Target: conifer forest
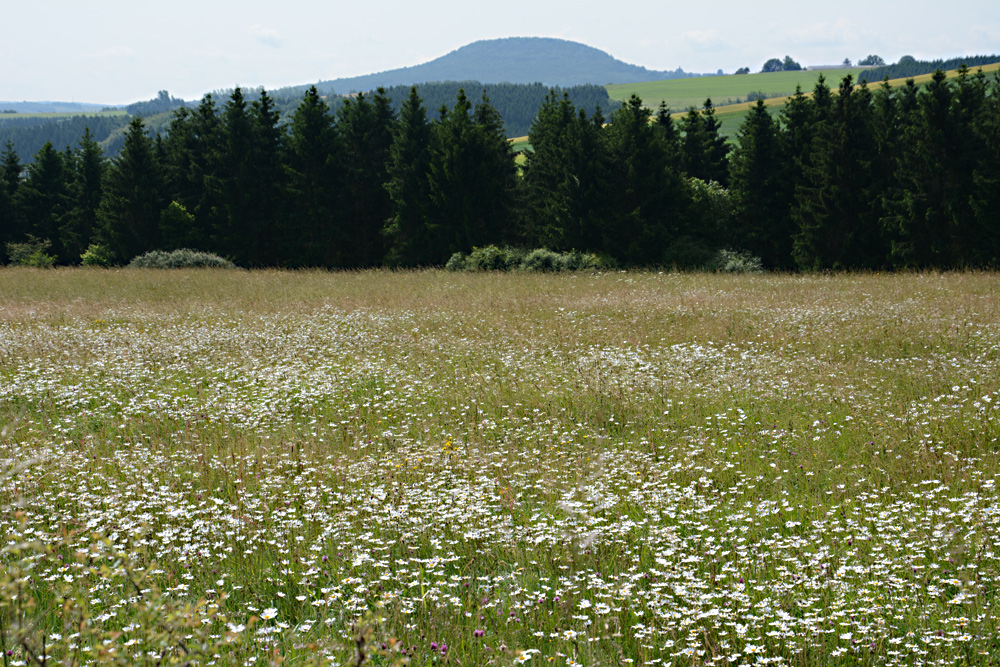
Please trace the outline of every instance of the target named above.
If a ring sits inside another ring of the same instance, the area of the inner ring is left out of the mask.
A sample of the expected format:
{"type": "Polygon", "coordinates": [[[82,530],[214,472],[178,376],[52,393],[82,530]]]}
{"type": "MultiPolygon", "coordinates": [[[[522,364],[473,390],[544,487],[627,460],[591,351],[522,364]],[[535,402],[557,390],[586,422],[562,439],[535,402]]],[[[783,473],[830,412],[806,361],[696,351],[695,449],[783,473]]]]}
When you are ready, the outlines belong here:
{"type": "Polygon", "coordinates": [[[285,120],[266,91],[250,101],[238,87],[225,101],[207,94],[196,108],[178,108],[166,132],[153,137],[139,117],[130,123],[121,153],[108,159],[89,134],[74,147],[45,146],[29,161],[7,145],[0,169],[0,259],[13,263],[26,254],[60,265],[87,263],[119,265],[150,251],[188,248],[215,253],[243,267],[408,267],[444,265],[452,255],[491,245],[592,253],[617,266],[700,268],[720,249],[749,253],[768,269],[791,270],[997,267],[1000,256],[1000,80],[965,68],[952,80],[939,70],[927,85],[855,85],[849,76],[834,89],[821,79],[813,91],[800,91],[773,115],[762,100],[748,112],[732,144],[721,136],[711,103],[677,113],[647,108],[637,96],[608,114],[577,108],[567,95],[549,94],[531,125],[527,149],[517,154],[490,99],[460,92],[451,105],[429,111],[415,88],[398,105],[382,90],[346,98],[334,112],[312,87],[285,120]]]}

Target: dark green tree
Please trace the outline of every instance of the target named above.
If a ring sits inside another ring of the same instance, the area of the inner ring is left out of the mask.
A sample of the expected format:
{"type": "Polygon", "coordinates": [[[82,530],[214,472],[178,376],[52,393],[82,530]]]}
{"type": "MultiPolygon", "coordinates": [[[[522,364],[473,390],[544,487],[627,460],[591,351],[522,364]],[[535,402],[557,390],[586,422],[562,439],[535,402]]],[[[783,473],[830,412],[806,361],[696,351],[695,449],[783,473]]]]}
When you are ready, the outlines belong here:
{"type": "Polygon", "coordinates": [[[669,152],[662,139],[662,133],[650,123],[651,111],[643,106],[641,99],[634,95],[623,107],[613,113],[607,132],[610,160],[610,189],[613,194],[613,207],[604,226],[604,251],[623,263],[638,265],[649,265],[658,263],[667,244],[686,228],[688,198],[681,175],[669,167],[669,152]]]}
{"type": "Polygon", "coordinates": [[[107,166],[107,161],[101,148],[87,129],[76,150],[71,154],[69,164],[71,182],[70,187],[70,207],[59,231],[66,262],[77,263],[92,241],[97,228],[97,215],[103,195],[103,184],[107,166]]]}
{"type": "Polygon", "coordinates": [[[390,266],[426,266],[440,261],[432,245],[433,238],[429,227],[428,212],[431,128],[424,105],[414,85],[402,106],[390,154],[385,187],[389,195],[392,206],[392,214],[383,232],[387,248],[386,261],[390,266]]]}
{"type": "Polygon", "coordinates": [[[70,174],[63,154],[55,150],[51,143],[46,143],[29,166],[27,179],[19,185],[16,194],[15,205],[20,219],[15,230],[15,240],[23,240],[24,233],[51,242],[51,251],[61,263],[67,262],[68,258],[60,237],[60,229],[69,210],[70,200],[70,174]]]}
{"type": "Polygon", "coordinates": [[[524,241],[528,246],[545,247],[558,251],[576,250],[601,251],[602,229],[608,202],[607,179],[608,156],[601,128],[588,119],[584,110],[577,111],[567,94],[560,97],[553,92],[547,97],[535,120],[528,138],[533,150],[527,153],[523,171],[527,224],[524,241]]]}
{"type": "Polygon", "coordinates": [[[25,233],[20,228],[20,217],[15,207],[15,199],[20,179],[21,165],[12,143],[8,141],[0,159],[0,262],[6,261],[6,243],[16,240],[25,233]]]}
{"type": "Polygon", "coordinates": [[[714,181],[724,186],[728,186],[728,157],[729,147],[724,136],[720,135],[720,124],[716,118],[711,100],[707,98],[704,108],[700,111],[692,107],[681,121],[681,126],[684,136],[681,142],[680,165],[686,175],[706,181],[714,181]]]}
{"type": "Polygon", "coordinates": [[[948,268],[963,263],[964,258],[955,249],[957,228],[969,203],[963,200],[969,184],[958,182],[965,178],[972,179],[972,173],[963,167],[964,157],[961,153],[967,148],[966,138],[959,135],[962,124],[959,117],[955,93],[942,71],[938,69],[924,90],[916,94],[916,108],[903,136],[897,171],[899,186],[894,198],[887,202],[888,211],[883,223],[891,240],[894,259],[902,266],[948,268]]]}
{"type": "Polygon", "coordinates": [[[184,237],[174,237],[169,234],[163,239],[164,249],[187,247],[203,250],[214,249],[213,239],[218,238],[218,231],[222,226],[223,204],[219,198],[220,157],[222,149],[222,127],[214,97],[208,93],[193,112],[183,108],[177,110],[170,124],[164,146],[163,172],[166,185],[166,201],[176,201],[194,216],[195,224],[184,237]]]}
{"type": "Polygon", "coordinates": [[[286,157],[289,206],[289,217],[281,235],[287,246],[282,252],[289,266],[334,267],[342,253],[336,233],[337,209],[342,179],[339,167],[341,160],[333,117],[328,106],[313,85],[307,92],[291,117],[289,134],[286,141],[286,157]]]}
{"type": "Polygon", "coordinates": [[[758,100],[743,122],[738,132],[737,145],[732,160],[731,188],[736,228],[730,242],[761,258],[766,267],[788,269],[793,267],[791,240],[793,232],[791,209],[795,183],[793,178],[794,162],[786,151],[778,125],[768,112],[763,100],[758,100]]]}
{"type": "Polygon", "coordinates": [[[269,265],[275,263],[274,239],[276,232],[276,221],[281,208],[283,171],[281,167],[281,131],[278,126],[279,117],[267,92],[262,90],[255,101],[249,105],[240,88],[235,88],[222,112],[221,149],[219,154],[217,175],[207,182],[218,190],[216,197],[221,203],[222,213],[218,218],[217,252],[231,256],[237,263],[247,266],[269,265]]]}
{"type": "Polygon", "coordinates": [[[389,181],[388,164],[397,120],[390,101],[385,95],[383,89],[379,89],[370,99],[363,94],[345,100],[337,113],[337,128],[343,159],[344,198],[340,208],[344,228],[340,232],[342,253],[340,263],[345,266],[369,267],[381,263],[384,254],[382,230],[392,215],[392,202],[385,184],[389,181]]]}
{"type": "Polygon", "coordinates": [[[142,118],[135,118],[129,125],[123,149],[108,171],[105,193],[98,214],[98,240],[107,247],[118,262],[126,263],[134,257],[160,247],[161,239],[159,224],[163,207],[162,195],[164,188],[161,171],[155,157],[153,141],[147,133],[142,118]]]}
{"type": "Polygon", "coordinates": [[[881,210],[879,193],[873,191],[872,164],[875,157],[871,94],[864,83],[855,91],[852,77],[848,74],[841,83],[829,120],[822,123],[814,140],[809,162],[804,165],[804,177],[796,192],[796,203],[792,210],[796,231],[793,241],[793,254],[797,264],[806,270],[825,269],[877,268],[885,265],[887,252],[881,238],[879,221],[881,210]]]}
{"type": "Polygon", "coordinates": [[[472,106],[464,92],[460,90],[452,111],[442,108],[440,119],[433,125],[429,179],[429,218],[434,221],[432,226],[437,252],[436,263],[442,263],[454,252],[467,252],[475,247],[504,242],[510,232],[516,181],[516,165],[512,150],[503,133],[502,121],[485,99],[476,107],[474,120],[471,114],[472,106]]]}

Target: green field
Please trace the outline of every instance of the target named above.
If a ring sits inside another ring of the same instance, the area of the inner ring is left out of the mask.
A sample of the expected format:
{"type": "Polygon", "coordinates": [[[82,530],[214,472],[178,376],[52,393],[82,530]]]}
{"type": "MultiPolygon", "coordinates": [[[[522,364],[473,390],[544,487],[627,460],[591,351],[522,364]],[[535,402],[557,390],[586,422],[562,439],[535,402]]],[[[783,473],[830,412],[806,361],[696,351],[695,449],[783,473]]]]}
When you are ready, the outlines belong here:
{"type": "Polygon", "coordinates": [[[747,276],[642,272],[567,275],[510,273],[25,269],[0,269],[0,641],[5,665],[589,665],[988,665],[1000,652],[1000,276],[992,272],[747,276]]]}
{"type": "Polygon", "coordinates": [[[821,73],[834,88],[846,74],[858,75],[860,68],[830,70],[764,73],[691,78],[628,84],[617,84],[605,86],[613,100],[626,101],[633,93],[638,95],[649,108],[657,108],[662,100],[676,114],[684,112],[691,107],[701,108],[709,97],[717,108],[732,103],[739,99],[744,101],[751,92],[763,92],[769,97],[780,97],[793,95],[797,84],[805,91],[811,91],[821,73]]]}

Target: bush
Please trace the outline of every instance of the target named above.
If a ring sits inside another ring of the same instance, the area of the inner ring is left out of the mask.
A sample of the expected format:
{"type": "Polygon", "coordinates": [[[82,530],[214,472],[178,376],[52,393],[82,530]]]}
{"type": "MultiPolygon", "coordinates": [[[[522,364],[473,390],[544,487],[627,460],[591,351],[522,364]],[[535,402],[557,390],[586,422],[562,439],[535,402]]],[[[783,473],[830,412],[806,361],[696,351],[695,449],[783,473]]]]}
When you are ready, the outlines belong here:
{"type": "Polygon", "coordinates": [[[49,268],[55,265],[56,257],[46,253],[51,244],[49,240],[28,235],[28,240],[20,243],[10,242],[5,245],[8,258],[10,264],[20,266],[26,266],[40,268],[49,268]]]}
{"type": "Polygon", "coordinates": [[[539,248],[529,252],[519,267],[526,271],[554,271],[561,269],[561,258],[560,254],[543,248],[539,248]]]}
{"type": "Polygon", "coordinates": [[[85,266],[99,266],[108,267],[114,265],[114,255],[110,249],[103,245],[94,243],[89,245],[87,249],[81,256],[81,264],[85,266]]]}
{"type": "Polygon", "coordinates": [[[474,271],[491,271],[500,270],[505,271],[515,268],[520,265],[524,257],[524,251],[511,248],[500,248],[493,245],[475,249],[465,258],[465,270],[474,271]]]}
{"type": "Polygon", "coordinates": [[[217,255],[211,253],[188,249],[179,249],[168,252],[157,250],[151,251],[135,258],[127,265],[131,268],[220,268],[230,269],[235,267],[231,262],[217,255]]]}
{"type": "Polygon", "coordinates": [[[575,251],[559,253],[543,248],[528,251],[518,248],[507,247],[501,248],[493,245],[475,249],[468,255],[460,252],[453,254],[444,267],[451,271],[510,271],[514,270],[533,271],[566,271],[603,270],[611,267],[611,262],[597,255],[575,251]]]}
{"type": "Polygon", "coordinates": [[[748,252],[727,250],[723,249],[718,252],[712,262],[713,268],[717,271],[727,273],[759,273],[763,272],[763,265],[760,258],[752,255],[748,252]]]}
{"type": "Polygon", "coordinates": [[[450,257],[445,266],[446,270],[453,271],[459,271],[466,270],[466,266],[467,254],[460,252],[456,252],[450,257]]]}

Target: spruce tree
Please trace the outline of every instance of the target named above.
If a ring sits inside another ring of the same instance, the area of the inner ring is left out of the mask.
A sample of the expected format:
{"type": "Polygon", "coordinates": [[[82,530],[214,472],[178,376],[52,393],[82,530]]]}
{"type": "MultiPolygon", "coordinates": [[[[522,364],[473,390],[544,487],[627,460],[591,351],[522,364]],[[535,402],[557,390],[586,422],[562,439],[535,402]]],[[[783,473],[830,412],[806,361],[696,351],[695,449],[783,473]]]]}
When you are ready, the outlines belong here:
{"type": "Polygon", "coordinates": [[[994,268],[1000,268],[1000,78],[995,77],[974,125],[974,139],[982,146],[982,152],[973,176],[974,192],[970,200],[975,227],[980,233],[980,253],[978,259],[979,265],[994,268]]]}
{"type": "Polygon", "coordinates": [[[283,166],[284,130],[280,125],[280,115],[272,99],[265,90],[261,90],[259,96],[251,105],[251,146],[250,157],[252,168],[249,173],[250,181],[246,186],[253,191],[253,203],[255,214],[254,238],[250,241],[248,263],[255,265],[273,266],[281,263],[277,238],[282,227],[282,218],[286,210],[286,174],[283,166]]]}
{"type": "Polygon", "coordinates": [[[337,113],[337,130],[343,158],[343,173],[345,197],[340,207],[344,226],[341,232],[343,254],[339,260],[343,266],[371,267],[381,262],[384,254],[382,230],[392,215],[392,205],[389,193],[385,186],[389,179],[387,169],[395,130],[396,116],[383,89],[379,89],[370,99],[362,93],[345,100],[337,113]]]}
{"type": "Polygon", "coordinates": [[[485,98],[476,108],[476,119],[471,118],[472,106],[464,92],[460,89],[453,110],[442,109],[441,118],[433,125],[429,179],[429,218],[434,221],[431,228],[435,239],[436,263],[442,263],[454,252],[467,252],[476,247],[503,242],[510,234],[510,219],[513,213],[516,166],[513,153],[505,137],[500,117],[485,98]]]}
{"type": "Polygon", "coordinates": [[[422,101],[417,92],[417,88],[412,86],[409,95],[402,105],[390,153],[385,187],[392,203],[392,214],[385,227],[383,234],[387,248],[386,261],[390,266],[424,266],[433,264],[437,259],[432,247],[432,238],[427,217],[428,213],[431,127],[422,101]]]}
{"type": "Polygon", "coordinates": [[[763,100],[759,100],[747,115],[738,131],[737,144],[732,160],[731,190],[734,204],[735,236],[729,241],[759,257],[766,267],[788,269],[792,267],[791,244],[793,229],[791,218],[791,204],[794,196],[793,163],[786,151],[777,124],[768,112],[763,100]]]}
{"type": "Polygon", "coordinates": [[[571,217],[575,212],[570,190],[565,183],[577,177],[573,171],[578,161],[571,154],[580,147],[571,143],[571,130],[577,122],[576,111],[566,92],[560,97],[551,90],[535,117],[528,136],[532,149],[526,155],[523,171],[527,224],[525,232],[528,245],[562,251],[567,250],[567,236],[576,222],[571,217]]]}
{"type": "Polygon", "coordinates": [[[681,141],[681,167],[687,176],[716,182],[725,187],[728,183],[728,155],[729,149],[725,137],[720,134],[720,124],[716,118],[711,100],[707,99],[701,112],[692,106],[680,124],[685,136],[681,141]]]}
{"type": "Polygon", "coordinates": [[[666,245],[685,229],[689,200],[682,177],[669,166],[669,153],[660,134],[650,123],[651,113],[635,94],[629,101],[613,113],[607,132],[611,170],[611,189],[614,194],[613,207],[604,227],[604,250],[614,258],[627,264],[650,265],[660,261],[666,245]]]}
{"type": "Polygon", "coordinates": [[[163,181],[159,165],[155,160],[153,140],[147,134],[142,118],[136,118],[129,124],[122,150],[108,172],[105,193],[98,214],[98,238],[102,244],[106,245],[118,262],[126,263],[136,256],[160,247],[161,239],[159,223],[163,206],[163,181]]]}
{"type": "Polygon", "coordinates": [[[954,116],[954,95],[943,71],[937,70],[928,86],[916,95],[912,121],[908,126],[902,140],[903,148],[897,166],[899,189],[894,199],[888,203],[889,211],[882,222],[892,240],[892,251],[895,262],[904,266],[923,268],[947,268],[955,265],[957,259],[952,252],[951,212],[949,208],[950,190],[957,186],[953,148],[963,140],[955,135],[958,124],[954,116]]]}
{"type": "Polygon", "coordinates": [[[15,206],[15,199],[20,179],[21,165],[12,143],[8,140],[0,160],[0,262],[6,261],[6,244],[19,238],[23,233],[20,224],[20,217],[15,206]]]}
{"type": "Polygon", "coordinates": [[[340,173],[341,158],[334,126],[334,119],[326,103],[313,85],[306,93],[291,117],[289,134],[286,143],[286,164],[290,212],[283,236],[288,246],[282,251],[290,266],[334,267],[342,253],[340,246],[344,241],[336,235],[338,197],[342,181],[340,173]]]}
{"type": "Polygon", "coordinates": [[[28,177],[17,189],[15,204],[20,220],[16,227],[17,240],[23,240],[25,234],[50,243],[51,252],[63,263],[70,260],[61,242],[60,231],[69,210],[70,198],[70,176],[64,155],[53,148],[52,143],[47,141],[28,168],[28,177]]]}
{"type": "Polygon", "coordinates": [[[92,241],[97,227],[97,215],[103,195],[103,185],[107,164],[101,148],[94,139],[88,127],[81,139],[77,149],[72,153],[69,165],[71,175],[70,192],[70,208],[61,228],[60,233],[67,262],[77,263],[92,241]]]}
{"type": "Polygon", "coordinates": [[[480,102],[476,104],[473,114],[482,159],[481,164],[484,173],[480,177],[479,182],[482,186],[480,203],[481,213],[485,226],[485,232],[482,243],[509,243],[515,238],[514,221],[518,180],[518,171],[515,153],[507,137],[502,117],[490,101],[484,89],[480,102]]]}
{"type": "Polygon", "coordinates": [[[886,250],[881,240],[879,220],[881,214],[880,197],[872,189],[872,164],[874,157],[871,94],[864,83],[854,91],[852,78],[849,74],[844,78],[827,121],[820,124],[809,161],[804,167],[804,179],[797,188],[795,205],[791,213],[797,226],[793,242],[793,255],[800,268],[811,270],[820,269],[878,268],[886,264],[886,250]]]}

